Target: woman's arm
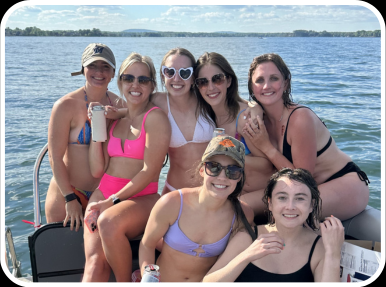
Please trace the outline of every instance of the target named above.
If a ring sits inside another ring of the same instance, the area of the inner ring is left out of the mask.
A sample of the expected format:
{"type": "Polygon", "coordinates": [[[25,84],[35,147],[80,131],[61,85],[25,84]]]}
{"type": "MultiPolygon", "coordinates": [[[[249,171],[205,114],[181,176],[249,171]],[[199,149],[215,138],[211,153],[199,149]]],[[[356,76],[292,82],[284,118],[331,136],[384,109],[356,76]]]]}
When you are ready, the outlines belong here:
{"type": "Polygon", "coordinates": [[[241,273],[249,263],[249,259],[242,254],[252,242],[252,240],[249,234],[243,231],[236,234],[233,238],[231,238],[224,252],[221,254],[216,262],[204,277],[202,282],[234,282],[241,273]]]}
{"type": "Polygon", "coordinates": [[[315,115],[312,111],[306,108],[302,108],[295,111],[291,116],[288,128],[287,134],[287,138],[288,142],[291,146],[291,150],[294,168],[302,168],[308,170],[312,174],[314,173],[317,156],[317,142],[318,138],[316,126],[321,122],[315,115]]]}
{"type": "MultiPolygon", "coordinates": [[[[255,147],[258,147],[268,158],[275,166],[279,170],[284,167],[295,168],[303,168],[308,170],[313,174],[316,162],[317,146],[317,141],[318,137],[316,128],[319,120],[309,109],[304,108],[295,111],[292,115],[287,130],[287,140],[291,148],[293,163],[292,163],[276,148],[270,142],[268,133],[261,117],[256,116],[256,122],[253,122],[250,118],[243,130],[243,135],[251,141],[255,147]]],[[[278,144],[282,144],[280,141],[278,144]]]]}
{"type": "MultiPolygon", "coordinates": [[[[73,118],[73,101],[69,99],[60,99],[54,104],[51,115],[48,128],[48,140],[49,160],[55,180],[63,196],[73,193],[70,183],[66,167],[64,163],[63,158],[68,147],[69,137],[71,126],[71,122],[73,118]]],[[[72,221],[76,221],[77,225],[76,230],[79,228],[78,223],[83,222],[82,207],[80,203],[76,200],[73,200],[65,204],[66,216],[63,224],[65,227],[70,217],[72,221]]]]}
{"type": "Polygon", "coordinates": [[[161,197],[157,202],[153,208],[150,214],[146,227],[144,234],[140,243],[139,252],[139,264],[141,273],[143,275],[144,267],[149,264],[155,264],[155,252],[156,246],[159,241],[166,233],[170,225],[177,219],[180,203],[180,199],[179,192],[173,191],[161,197]]]}
{"type": "MultiPolygon", "coordinates": [[[[110,120],[106,120],[106,126],[107,138],[105,142],[95,142],[91,139],[90,143],[89,154],[89,160],[90,170],[93,177],[97,178],[101,178],[107,168],[109,161],[109,157],[107,152],[107,148],[109,140],[109,131],[113,122],[110,120]]],[[[88,109],[88,116],[91,121],[92,119],[92,110],[94,106],[103,106],[98,102],[90,102],[88,109]]],[[[112,113],[118,114],[118,108],[111,106],[105,106],[105,117],[108,110],[112,110],[112,113]]]]}
{"type": "Polygon", "coordinates": [[[207,282],[234,282],[241,273],[250,262],[257,260],[270,254],[277,254],[282,251],[284,242],[275,232],[260,235],[251,245],[251,236],[243,231],[236,234],[229,242],[224,252],[209,271],[202,281],[207,282]]]}
{"type": "Polygon", "coordinates": [[[273,146],[269,138],[269,135],[266,129],[264,122],[261,117],[257,115],[255,119],[249,118],[242,131],[242,135],[243,135],[247,143],[249,142],[251,143],[251,147],[253,150],[253,147],[260,150],[271,163],[279,170],[285,167],[294,168],[294,165],[280,153],[278,149],[273,146]]]}
{"type": "Polygon", "coordinates": [[[317,266],[314,273],[315,282],[340,282],[340,270],[341,248],[343,244],[344,240],[344,228],[340,220],[332,216],[327,218],[326,218],[324,222],[320,224],[320,229],[321,231],[324,249],[324,256],[317,266]]]}

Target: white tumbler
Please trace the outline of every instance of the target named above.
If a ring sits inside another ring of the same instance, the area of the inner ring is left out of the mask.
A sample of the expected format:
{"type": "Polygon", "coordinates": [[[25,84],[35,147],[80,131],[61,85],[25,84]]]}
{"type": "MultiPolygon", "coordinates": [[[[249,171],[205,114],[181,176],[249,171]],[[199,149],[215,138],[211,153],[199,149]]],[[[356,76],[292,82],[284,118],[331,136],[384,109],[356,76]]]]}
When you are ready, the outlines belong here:
{"type": "Polygon", "coordinates": [[[92,128],[92,140],[95,142],[104,142],[107,140],[106,119],[104,113],[104,107],[100,106],[94,106],[92,109],[91,130],[92,128]]]}

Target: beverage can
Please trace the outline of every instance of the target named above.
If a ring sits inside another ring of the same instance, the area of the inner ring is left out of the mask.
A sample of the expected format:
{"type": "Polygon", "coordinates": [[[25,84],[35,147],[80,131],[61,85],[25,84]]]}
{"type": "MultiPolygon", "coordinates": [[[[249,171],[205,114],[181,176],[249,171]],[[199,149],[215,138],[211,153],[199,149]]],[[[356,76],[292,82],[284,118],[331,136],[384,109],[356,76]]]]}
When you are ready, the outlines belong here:
{"type": "Polygon", "coordinates": [[[212,138],[216,137],[220,135],[225,134],[225,129],[223,128],[215,128],[213,134],[212,138]]]}
{"type": "Polygon", "coordinates": [[[132,274],[132,282],[141,282],[141,273],[139,269],[135,270],[132,274]]]}
{"type": "Polygon", "coordinates": [[[104,142],[107,140],[107,136],[106,121],[104,113],[104,107],[102,106],[94,106],[92,109],[91,130],[92,128],[92,138],[94,142],[104,142]]]}
{"type": "Polygon", "coordinates": [[[141,282],[160,282],[160,277],[159,266],[154,264],[149,264],[144,267],[144,271],[141,282]]]}

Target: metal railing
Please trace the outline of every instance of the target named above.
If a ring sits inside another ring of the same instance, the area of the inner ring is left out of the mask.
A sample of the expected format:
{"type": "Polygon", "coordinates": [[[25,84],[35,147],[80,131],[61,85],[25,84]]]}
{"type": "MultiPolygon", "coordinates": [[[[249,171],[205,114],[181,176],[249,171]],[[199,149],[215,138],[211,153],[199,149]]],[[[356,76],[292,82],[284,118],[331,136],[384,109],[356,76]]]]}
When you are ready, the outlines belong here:
{"type": "MultiPolygon", "coordinates": [[[[10,228],[6,226],[5,229],[5,236],[7,241],[6,241],[8,245],[8,251],[9,251],[12,264],[12,270],[13,268],[12,275],[17,278],[22,276],[21,273],[21,265],[20,261],[17,260],[17,257],[14,245],[12,234],[10,228]]],[[[8,256],[6,259],[7,267],[8,265],[8,256]]]]}
{"type": "Polygon", "coordinates": [[[44,147],[41,150],[35,162],[34,168],[33,183],[33,189],[34,209],[34,227],[36,231],[41,225],[41,211],[40,204],[39,183],[39,170],[43,159],[48,150],[48,143],[46,143],[44,147]]]}

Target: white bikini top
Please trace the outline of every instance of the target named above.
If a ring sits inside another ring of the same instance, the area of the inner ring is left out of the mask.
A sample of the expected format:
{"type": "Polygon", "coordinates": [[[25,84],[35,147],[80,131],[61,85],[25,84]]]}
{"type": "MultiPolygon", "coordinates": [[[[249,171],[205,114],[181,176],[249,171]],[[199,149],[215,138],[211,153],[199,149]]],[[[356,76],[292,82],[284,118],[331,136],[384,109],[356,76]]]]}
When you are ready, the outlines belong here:
{"type": "Polygon", "coordinates": [[[201,143],[208,142],[212,139],[214,128],[214,124],[211,124],[200,114],[196,123],[195,129],[192,141],[187,141],[175,121],[170,109],[169,97],[167,93],[168,116],[171,126],[171,130],[172,130],[170,143],[169,147],[173,148],[177,148],[190,143],[201,143]]]}

